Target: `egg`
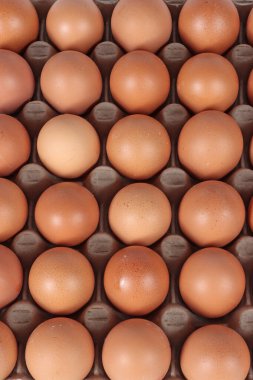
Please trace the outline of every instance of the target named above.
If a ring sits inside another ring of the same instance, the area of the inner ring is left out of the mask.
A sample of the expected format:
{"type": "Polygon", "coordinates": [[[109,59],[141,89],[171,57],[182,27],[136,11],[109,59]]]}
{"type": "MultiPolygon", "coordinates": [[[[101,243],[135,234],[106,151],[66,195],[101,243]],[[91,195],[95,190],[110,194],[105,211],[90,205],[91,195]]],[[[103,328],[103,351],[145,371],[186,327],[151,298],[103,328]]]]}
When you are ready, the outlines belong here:
{"type": "Polygon", "coordinates": [[[58,112],[63,113],[81,114],[85,112],[95,103],[99,100],[102,92],[102,78],[99,70],[96,64],[87,56],[79,52],[73,51],[63,51],[52,56],[43,67],[40,80],[41,88],[43,95],[50,105],[54,107],[58,112]]]}
{"type": "Polygon", "coordinates": [[[0,371],[0,379],[3,380],[7,378],[13,370],[17,361],[18,353],[18,349],[16,339],[13,333],[9,327],[7,325],[0,321],[0,364],[1,362],[0,371]]]}
{"type": "Polygon", "coordinates": [[[244,380],[247,376],[250,365],[250,355],[248,347],[243,338],[235,331],[225,326],[219,325],[206,325],[193,332],[187,339],[183,346],[181,354],[181,368],[185,377],[189,380],[215,380],[244,380]]]}
{"type": "Polygon", "coordinates": [[[240,26],[240,19],[237,9],[232,0],[187,0],[182,8],[179,17],[178,25],[180,37],[187,46],[194,51],[199,53],[204,52],[211,52],[221,54],[223,53],[233,45],[238,37],[240,26]]]}
{"type": "Polygon", "coordinates": [[[248,215],[249,225],[251,230],[253,233],[253,197],[252,197],[249,205],[249,209],[248,211],[249,217],[248,215]]]}
{"type": "Polygon", "coordinates": [[[184,301],[195,313],[208,318],[216,318],[224,316],[233,310],[240,302],[243,296],[245,289],[245,274],[241,264],[237,258],[222,248],[209,247],[200,250],[190,256],[183,265],[180,275],[179,284],[181,295],[184,301]]]}
{"type": "Polygon", "coordinates": [[[0,226],[1,224],[0,233],[0,242],[3,242],[9,239],[19,232],[24,226],[26,222],[28,215],[28,206],[26,198],[24,194],[20,188],[14,183],[9,180],[0,177],[0,226]]]}
{"type": "Polygon", "coordinates": [[[75,50],[84,53],[88,52],[90,49],[102,39],[104,31],[104,23],[102,15],[99,9],[93,0],[58,0],[50,7],[46,20],[46,27],[47,33],[52,42],[56,45],[59,50],[75,50]]]}
{"type": "Polygon", "coordinates": [[[0,144],[0,176],[8,176],[11,174],[27,161],[30,155],[31,147],[30,139],[28,133],[23,125],[16,119],[8,115],[0,114],[0,137],[1,135],[0,144]]]}
{"type": "Polygon", "coordinates": [[[245,209],[243,201],[240,195],[232,186],[220,181],[205,181],[195,185],[188,190],[180,203],[178,217],[181,230],[189,239],[199,246],[204,247],[208,246],[221,247],[231,242],[242,230],[245,219],[245,209]]]}
{"type": "Polygon", "coordinates": [[[234,103],[237,97],[239,89],[239,81],[236,71],[231,63],[225,57],[212,53],[202,53],[192,57],[184,63],[178,75],[177,82],[177,92],[180,99],[183,104],[195,113],[196,113],[206,110],[212,110],[225,111],[234,103]]]}
{"type": "Polygon", "coordinates": [[[223,177],[236,167],[241,157],[243,150],[243,137],[240,128],[234,119],[230,116],[219,111],[212,111],[204,111],[194,116],[188,120],[181,131],[178,142],[178,155],[181,163],[191,174],[200,179],[218,179],[223,177]]]}
{"type": "Polygon", "coordinates": [[[106,373],[111,380],[135,380],[139,379],[152,380],[160,380],[164,378],[169,368],[171,360],[171,350],[169,341],[164,332],[155,323],[142,319],[129,319],[118,324],[110,331],[105,340],[102,352],[102,361],[106,373]]]}
{"type": "Polygon", "coordinates": [[[79,380],[85,378],[91,370],[94,359],[94,344],[91,336],[87,329],[77,321],[67,318],[60,317],[50,319],[42,323],[33,331],[28,340],[25,352],[25,358],[27,367],[32,377],[37,380],[53,379],[56,380],[79,380]]]}
{"type": "Polygon", "coordinates": [[[249,151],[249,155],[251,164],[253,167],[253,136],[251,139],[249,151]]]}
{"type": "Polygon", "coordinates": [[[247,38],[250,44],[253,45],[253,9],[251,9],[251,10],[248,17],[246,27],[247,38]]]}
{"type": "Polygon", "coordinates": [[[149,51],[154,53],[167,43],[170,37],[172,29],[172,20],[170,12],[168,8],[163,0],[149,0],[148,2],[144,0],[119,0],[114,9],[112,14],[111,23],[112,34],[115,39],[126,51],[143,50],[149,51]]]}
{"type": "Polygon", "coordinates": [[[0,91],[0,113],[10,114],[14,112],[26,102],[32,98],[34,91],[35,83],[32,71],[30,67],[26,61],[19,55],[11,51],[0,49],[0,84],[1,82],[0,91]]]}
{"type": "Polygon", "coordinates": [[[249,76],[248,80],[247,89],[248,99],[250,104],[253,105],[253,69],[252,69],[249,76]]]}
{"type": "Polygon", "coordinates": [[[81,243],[91,235],[96,230],[99,219],[99,208],[95,197],[84,187],[78,184],[71,182],[62,182],[51,186],[43,192],[37,202],[35,209],[35,221],[38,228],[42,235],[49,241],[54,244],[59,245],[73,246],[81,243]]]}
{"type": "Polygon", "coordinates": [[[0,49],[4,49],[13,51],[18,53],[23,49],[29,44],[37,38],[39,30],[39,21],[37,13],[35,9],[30,0],[1,0],[0,5],[0,49]]]}
{"type": "Polygon", "coordinates": [[[55,247],[44,252],[36,259],[31,268],[29,275],[29,287],[32,297],[40,307],[53,314],[70,314],[75,312],[88,302],[91,297],[94,290],[94,275],[92,267],[86,257],[76,250],[65,247],[55,247]]]}
{"type": "Polygon", "coordinates": [[[170,76],[166,66],[159,57],[149,52],[139,50],[123,55],[116,63],[113,67],[110,78],[110,87],[111,93],[116,102],[121,106],[129,113],[138,113],[149,114],[155,111],[159,106],[163,104],[168,96],[170,88],[170,76]]]}
{"type": "Polygon", "coordinates": [[[87,121],[79,116],[66,114],[55,117],[51,119],[44,125],[40,131],[37,142],[37,148],[39,156],[46,168],[56,175],[65,178],[75,178],[80,176],[94,165],[98,160],[100,152],[100,142],[97,133],[91,124],[87,121]]]}
{"type": "Polygon", "coordinates": [[[114,197],[109,208],[109,223],[112,230],[118,238],[128,245],[142,245],[146,246],[152,244],[162,237],[169,229],[171,221],[171,207],[168,199],[162,191],[153,185],[145,183],[133,183],[121,189],[114,197]]]}
{"type": "Polygon", "coordinates": [[[107,296],[114,306],[124,313],[137,316],[147,314],[154,310],[164,302],[169,290],[169,273],[166,265],[163,259],[154,251],[149,248],[141,246],[129,246],[120,250],[111,257],[106,267],[104,275],[104,287],[107,296]]]}
{"type": "Polygon", "coordinates": [[[171,150],[170,138],[166,130],[160,122],[149,116],[136,114],[138,115],[130,115],[119,120],[111,129],[107,139],[106,148],[108,157],[112,165],[122,174],[130,178],[140,180],[146,179],[151,177],[160,171],[169,161],[171,150]]]}

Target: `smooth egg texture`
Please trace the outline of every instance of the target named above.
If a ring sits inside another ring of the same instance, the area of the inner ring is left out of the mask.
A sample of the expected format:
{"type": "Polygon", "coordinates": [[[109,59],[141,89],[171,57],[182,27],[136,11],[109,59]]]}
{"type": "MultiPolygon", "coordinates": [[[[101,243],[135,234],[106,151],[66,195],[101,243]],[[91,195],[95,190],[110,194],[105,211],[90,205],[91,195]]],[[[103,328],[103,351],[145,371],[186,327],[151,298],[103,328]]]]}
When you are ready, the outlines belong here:
{"type": "Polygon", "coordinates": [[[7,325],[0,321],[0,364],[1,362],[0,371],[0,378],[1,380],[5,380],[10,374],[13,370],[17,361],[18,353],[18,348],[15,336],[11,330],[7,325]]]}
{"type": "Polygon", "coordinates": [[[251,9],[251,10],[248,17],[246,27],[247,38],[250,44],[253,45],[253,9],[251,9]]]}
{"type": "Polygon", "coordinates": [[[252,69],[249,76],[248,80],[247,89],[248,99],[250,104],[253,105],[253,69],[252,69]]]}
{"type": "Polygon", "coordinates": [[[252,232],[253,232],[253,198],[252,196],[250,203],[249,202],[248,217],[249,225],[252,232]]]}
{"type": "Polygon", "coordinates": [[[249,155],[250,160],[252,167],[253,165],[253,135],[250,142],[249,155]]]}

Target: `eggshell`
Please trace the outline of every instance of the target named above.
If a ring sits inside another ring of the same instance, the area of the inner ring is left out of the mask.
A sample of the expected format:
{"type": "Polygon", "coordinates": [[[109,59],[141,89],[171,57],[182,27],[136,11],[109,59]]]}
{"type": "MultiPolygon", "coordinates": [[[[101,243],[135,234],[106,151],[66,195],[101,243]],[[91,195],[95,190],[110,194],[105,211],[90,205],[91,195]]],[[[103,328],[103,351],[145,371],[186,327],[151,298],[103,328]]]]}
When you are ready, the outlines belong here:
{"type": "Polygon", "coordinates": [[[159,239],[168,231],[171,221],[171,207],[168,199],[162,191],[153,185],[145,183],[134,183],[122,188],[114,197],[110,205],[109,212],[109,222],[112,230],[118,238],[128,245],[150,245],[159,239]]]}
{"type": "Polygon", "coordinates": [[[237,97],[239,89],[239,81],[236,71],[230,62],[225,58],[217,54],[211,53],[202,53],[192,57],[184,63],[178,75],[177,82],[177,93],[182,103],[196,113],[206,110],[212,110],[225,111],[234,103],[237,97]]]}
{"type": "Polygon", "coordinates": [[[252,196],[249,206],[249,211],[248,209],[249,217],[248,215],[249,219],[249,225],[251,229],[252,233],[253,231],[253,198],[252,196]]]}
{"type": "Polygon", "coordinates": [[[253,45],[253,9],[251,9],[251,10],[248,17],[246,27],[247,38],[250,44],[253,45]]]}
{"type": "Polygon", "coordinates": [[[99,9],[93,0],[56,0],[49,10],[46,20],[46,29],[49,37],[59,50],[76,50],[85,53],[101,40],[104,32],[104,23],[102,15],[99,9]]]}
{"type": "Polygon", "coordinates": [[[169,368],[171,360],[171,349],[168,339],[162,330],[155,324],[149,321],[142,319],[129,319],[118,324],[110,331],[105,340],[102,353],[102,359],[104,368],[110,380],[127,380],[131,379],[160,380],[164,378],[169,368]]]}
{"type": "Polygon", "coordinates": [[[37,13],[35,9],[30,0],[1,0],[0,5],[0,49],[10,50],[15,52],[19,52],[23,49],[29,44],[37,38],[39,30],[39,21],[37,13]]]}
{"type": "Polygon", "coordinates": [[[119,120],[110,131],[107,141],[106,148],[108,157],[113,166],[122,174],[127,177],[140,180],[150,178],[162,169],[168,162],[170,156],[171,148],[170,138],[166,130],[161,123],[155,119],[145,115],[130,115],[119,120]]]}
{"type": "Polygon", "coordinates": [[[139,50],[128,53],[123,56],[117,61],[112,70],[110,78],[110,89],[113,97],[128,113],[138,113],[149,114],[156,110],[161,104],[163,104],[168,96],[170,88],[170,78],[169,73],[165,65],[159,57],[149,52],[139,50]]]}
{"type": "Polygon", "coordinates": [[[32,98],[35,86],[33,74],[31,69],[27,62],[19,55],[11,51],[0,49],[0,84],[1,82],[0,91],[0,113],[10,114],[16,111],[19,107],[32,98]]]}
{"type": "Polygon", "coordinates": [[[250,355],[248,347],[243,338],[235,331],[225,326],[219,325],[207,325],[196,330],[189,336],[183,346],[181,354],[181,368],[185,377],[189,380],[244,380],[248,373],[250,365],[250,355]]]}
{"type": "Polygon", "coordinates": [[[36,259],[31,268],[29,275],[29,289],[34,300],[45,310],[53,314],[70,314],[75,312],[88,302],[92,295],[94,288],[94,275],[92,267],[88,260],[78,251],[67,247],[55,247],[44,252],[36,259]]]}
{"type": "Polygon", "coordinates": [[[248,81],[247,89],[248,97],[250,104],[253,105],[253,69],[252,69],[249,76],[248,81]]]}
{"type": "Polygon", "coordinates": [[[0,378],[1,380],[5,380],[10,374],[13,370],[15,366],[17,359],[18,353],[18,349],[16,339],[13,333],[9,327],[7,325],[0,321],[0,364],[1,362],[0,371],[0,378]]]}
{"type": "Polygon", "coordinates": [[[79,244],[89,237],[96,229],[99,221],[99,210],[97,202],[93,194],[89,192],[86,188],[78,184],[70,182],[61,182],[61,183],[51,186],[43,192],[38,201],[35,208],[35,220],[38,228],[44,237],[54,244],[59,245],[73,246],[79,244]]]}
{"type": "Polygon", "coordinates": [[[245,219],[245,209],[243,201],[240,195],[232,186],[220,181],[205,181],[192,186],[184,196],[180,204],[178,217],[181,230],[188,238],[201,247],[210,246],[221,247],[231,242],[242,230],[245,219]]]}
{"type": "Polygon", "coordinates": [[[183,42],[195,52],[210,52],[222,54],[223,53],[234,44],[239,34],[240,24],[240,19],[237,9],[232,0],[187,0],[181,10],[178,23],[180,37],[182,38],[183,42]]]}
{"type": "Polygon", "coordinates": [[[33,331],[28,340],[26,347],[25,356],[26,364],[30,373],[34,379],[39,380],[51,379],[58,380],[77,380],[84,379],[90,371],[94,360],[94,346],[92,338],[90,334],[86,328],[78,322],[72,319],[59,317],[47,320],[41,324],[33,331]]]}
{"type": "Polygon", "coordinates": [[[215,318],[224,316],[235,308],[240,302],[243,296],[245,289],[245,274],[241,264],[237,258],[223,249],[219,248],[210,247],[198,251],[189,257],[184,264],[180,274],[179,284],[181,296],[187,305],[196,313],[208,318],[215,318]]]}
{"type": "Polygon", "coordinates": [[[17,233],[23,228],[26,222],[28,214],[28,206],[26,198],[24,194],[20,188],[14,183],[9,180],[0,177],[0,226],[1,224],[0,233],[0,242],[3,242],[14,236],[17,233]]]}
{"type": "Polygon", "coordinates": [[[163,259],[154,251],[146,247],[140,246],[130,246],[120,250],[111,257],[106,267],[104,275],[104,286],[107,296],[114,306],[121,310],[124,313],[137,316],[149,313],[158,307],[165,299],[168,293],[169,287],[169,273],[166,265],[163,259]]]}
{"type": "Polygon", "coordinates": [[[170,12],[163,0],[119,0],[113,11],[111,21],[111,27],[114,39],[127,51],[142,50],[150,51],[154,53],[166,43],[167,43],[170,37],[172,29],[172,21],[170,12]]]}
{"type": "Polygon", "coordinates": [[[195,176],[200,179],[218,179],[223,177],[231,171],[238,163],[241,157],[243,150],[243,137],[240,128],[234,119],[230,116],[219,111],[203,111],[188,120],[181,131],[178,142],[178,154],[181,164],[195,176]]]}
{"type": "Polygon", "coordinates": [[[42,70],[40,82],[42,93],[51,106],[53,106],[59,113],[65,113],[82,114],[100,98],[102,91],[102,78],[99,70],[96,64],[87,56],[79,52],[71,51],[65,51],[56,54],[47,61],[42,70]]]}
{"type": "Polygon", "coordinates": [[[66,114],[57,116],[48,121],[42,128],[39,134],[37,142],[37,148],[39,156],[44,165],[52,172],[58,176],[66,178],[75,178],[80,176],[94,165],[98,160],[100,152],[100,144],[98,136],[94,128],[87,120],[75,115],[66,114]]]}
{"type": "Polygon", "coordinates": [[[249,151],[249,155],[251,164],[253,167],[253,136],[251,139],[249,151]]]}

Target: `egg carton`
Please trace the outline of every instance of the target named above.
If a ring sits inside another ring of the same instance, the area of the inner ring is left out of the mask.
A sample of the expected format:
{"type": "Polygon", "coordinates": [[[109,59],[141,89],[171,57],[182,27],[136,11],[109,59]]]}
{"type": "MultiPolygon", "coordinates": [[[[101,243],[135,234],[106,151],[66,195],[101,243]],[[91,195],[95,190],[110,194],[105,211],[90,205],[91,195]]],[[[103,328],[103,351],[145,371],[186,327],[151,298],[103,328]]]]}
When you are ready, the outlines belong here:
{"type": "MultiPolygon", "coordinates": [[[[253,288],[252,284],[253,262],[253,237],[246,220],[242,233],[226,248],[240,260],[246,273],[246,292],[239,306],[225,317],[213,320],[200,317],[189,310],[181,298],[178,287],[178,279],[181,267],[185,261],[197,248],[183,236],[179,228],[177,212],[180,201],[185,192],[197,182],[181,167],[177,154],[177,141],[181,128],[192,115],[179,101],[176,90],[176,80],[178,72],[182,65],[192,54],[181,42],[177,28],[177,18],[185,0],[165,0],[173,16],[173,30],[169,43],[157,53],[170,71],[171,81],[171,88],[169,96],[165,103],[153,116],[165,126],[170,136],[172,145],[171,157],[167,166],[157,175],[148,181],[161,189],[169,198],[172,208],[172,221],[168,233],[151,247],[163,257],[168,266],[170,274],[170,291],[164,303],[156,310],[145,317],[159,325],[169,338],[172,349],[172,359],[170,368],[165,379],[184,380],[180,367],[179,358],[183,342],[196,328],[212,323],[217,323],[229,326],[243,336],[252,352],[253,346],[253,288]]],[[[117,0],[96,0],[105,20],[105,31],[103,40],[89,54],[97,64],[103,76],[103,93],[99,103],[83,116],[96,128],[101,140],[101,156],[95,167],[87,174],[74,181],[84,184],[95,196],[100,206],[100,221],[96,232],[86,241],[76,248],[90,260],[96,276],[95,292],[89,303],[71,317],[85,325],[92,334],[96,347],[95,364],[86,380],[107,380],[102,364],[101,354],[104,338],[115,324],[130,317],[116,310],[106,297],[103,287],[103,274],[106,263],[115,252],[124,246],[113,234],[109,227],[107,215],[110,202],[117,191],[132,181],[120,175],[110,164],[106,155],[106,141],[109,130],[125,114],[114,101],[110,93],[109,84],[110,72],[114,64],[124,53],[113,39],[110,27],[110,18],[117,0]]],[[[36,227],[34,219],[34,208],[38,197],[48,186],[65,180],[48,172],[40,162],[36,149],[36,140],[40,129],[46,122],[57,114],[46,102],[41,93],[39,79],[41,70],[46,61],[57,52],[46,35],[45,18],[48,10],[55,0],[32,0],[40,17],[40,29],[39,40],[29,45],[23,55],[33,70],[36,80],[36,88],[33,99],[22,108],[16,116],[26,127],[32,139],[32,153],[29,162],[10,178],[21,187],[29,200],[29,216],[25,228],[6,244],[15,251],[22,263],[24,270],[24,285],[21,293],[16,301],[0,311],[0,319],[9,325],[15,334],[19,345],[18,363],[8,380],[32,380],[25,365],[24,354],[27,338],[36,326],[45,320],[54,317],[35,304],[29,292],[27,279],[31,265],[38,255],[52,246],[41,236],[36,227]]],[[[238,190],[244,200],[246,208],[253,193],[253,171],[249,161],[249,142],[253,132],[253,108],[249,105],[246,93],[247,81],[250,70],[253,66],[253,48],[247,44],[245,32],[246,19],[253,5],[253,0],[236,0],[235,4],[240,14],[241,26],[239,37],[236,43],[226,55],[236,69],[240,79],[240,88],[238,97],[232,108],[228,111],[235,119],[241,128],[244,138],[244,149],[240,163],[224,180],[238,190]]],[[[247,380],[253,380],[253,367],[251,367],[247,380]]]]}

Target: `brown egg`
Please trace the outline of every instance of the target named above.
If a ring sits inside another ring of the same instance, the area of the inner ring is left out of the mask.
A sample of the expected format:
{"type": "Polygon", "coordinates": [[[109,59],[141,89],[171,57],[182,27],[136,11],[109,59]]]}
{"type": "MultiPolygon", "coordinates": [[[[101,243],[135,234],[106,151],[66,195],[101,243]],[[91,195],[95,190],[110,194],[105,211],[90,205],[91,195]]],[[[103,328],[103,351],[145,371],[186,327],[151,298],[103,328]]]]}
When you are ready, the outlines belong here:
{"type": "Polygon", "coordinates": [[[4,307],[16,299],[20,292],[22,287],[23,281],[23,272],[21,264],[18,258],[13,251],[3,245],[0,245],[0,309],[4,307]]]}
{"type": "Polygon", "coordinates": [[[35,9],[30,0],[1,0],[0,5],[0,49],[10,50],[15,52],[19,52],[29,44],[37,38],[39,30],[39,21],[37,13],[35,9]]]}
{"type": "Polygon", "coordinates": [[[45,310],[53,314],[71,314],[78,310],[89,301],[94,290],[94,275],[92,267],[86,257],[76,250],[65,247],[55,247],[44,252],[36,259],[31,268],[29,275],[29,289],[34,300],[45,310]]]}
{"type": "Polygon", "coordinates": [[[8,115],[0,114],[0,137],[1,135],[0,144],[0,176],[8,176],[12,173],[28,160],[30,153],[31,149],[31,145],[29,135],[24,126],[16,119],[8,115]]]}
{"type": "Polygon", "coordinates": [[[145,0],[120,0],[116,5],[113,11],[111,21],[111,25],[113,36],[118,43],[127,51],[144,50],[154,53],[169,41],[172,29],[172,21],[170,12],[163,0],[149,0],[148,2],[145,0]]]}
{"type": "Polygon", "coordinates": [[[248,17],[247,21],[246,30],[248,40],[251,45],[253,45],[253,9],[251,9],[251,10],[248,17]]]}
{"type": "Polygon", "coordinates": [[[245,289],[245,274],[241,264],[235,256],[223,249],[219,248],[209,247],[198,251],[189,257],[184,264],[180,274],[179,284],[181,296],[187,305],[196,313],[208,318],[215,318],[224,316],[235,308],[240,302],[243,296],[245,289]]]}
{"type": "Polygon", "coordinates": [[[237,74],[231,63],[226,59],[218,54],[210,53],[203,53],[192,57],[184,63],[179,73],[177,80],[177,93],[182,103],[196,113],[206,110],[212,110],[225,111],[234,103],[237,97],[239,88],[239,82],[237,74]]]}
{"type": "Polygon", "coordinates": [[[92,338],[87,329],[80,323],[72,319],[58,317],[46,321],[41,324],[33,331],[28,340],[26,347],[25,356],[26,364],[31,375],[34,379],[39,380],[51,379],[58,380],[79,380],[85,378],[91,370],[94,359],[94,346],[92,338]]]}
{"type": "Polygon", "coordinates": [[[14,183],[9,180],[0,177],[0,226],[1,224],[0,233],[0,242],[3,242],[14,236],[16,234],[23,228],[26,222],[28,214],[28,206],[26,198],[24,194],[20,188],[14,183]]]}
{"type": "Polygon", "coordinates": [[[168,162],[170,157],[171,147],[170,138],[166,130],[161,123],[155,119],[145,115],[130,115],[119,120],[110,131],[108,136],[106,148],[108,157],[111,163],[119,172],[127,177],[140,180],[150,178],[162,169],[168,162]]]}
{"type": "Polygon", "coordinates": [[[9,114],[14,112],[21,106],[26,102],[32,98],[35,86],[33,74],[31,69],[27,62],[19,55],[13,52],[5,50],[0,49],[0,84],[1,82],[0,91],[0,113],[4,113],[9,114]]]}
{"type": "Polygon", "coordinates": [[[128,245],[142,245],[146,246],[152,244],[162,237],[169,229],[171,221],[171,207],[168,199],[162,191],[153,185],[145,183],[134,183],[123,188],[114,196],[109,209],[109,222],[112,230],[118,238],[128,245]]]}
{"type": "Polygon", "coordinates": [[[102,78],[99,70],[96,64],[87,56],[79,52],[71,51],[65,51],[56,54],[48,60],[43,68],[40,81],[42,93],[51,106],[53,106],[59,113],[65,113],[82,114],[100,98],[102,91],[102,78]]]}
{"type": "Polygon", "coordinates": [[[102,15],[99,9],[93,0],[57,0],[51,7],[49,10],[46,21],[46,29],[49,37],[59,50],[76,50],[85,53],[89,50],[102,39],[104,30],[104,23],[102,15]]]}
{"type": "Polygon", "coordinates": [[[250,366],[250,355],[248,347],[243,338],[235,331],[227,327],[220,325],[207,325],[194,331],[187,339],[183,346],[181,354],[181,368],[185,377],[189,380],[244,380],[248,373],[250,366]]]}
{"type": "Polygon", "coordinates": [[[249,225],[251,229],[252,233],[253,231],[253,198],[252,196],[249,206],[249,211],[248,209],[249,217],[248,215],[249,219],[249,225]]]}
{"type": "Polygon", "coordinates": [[[169,273],[166,265],[163,259],[154,251],[146,247],[140,246],[130,246],[120,250],[111,257],[106,267],[104,275],[104,287],[107,295],[112,304],[124,313],[137,316],[147,314],[154,310],[164,302],[169,290],[169,273]]]}
{"type": "Polygon", "coordinates": [[[199,246],[210,246],[221,247],[231,242],[242,230],[245,219],[245,209],[243,201],[240,195],[232,186],[220,181],[206,181],[197,184],[188,190],[181,202],[179,209],[179,222],[182,232],[191,240],[199,246]]]}
{"type": "Polygon", "coordinates": [[[139,50],[126,54],[117,61],[112,70],[110,78],[110,89],[113,97],[128,113],[138,113],[149,114],[156,110],[161,104],[163,104],[168,96],[170,88],[170,77],[167,68],[160,58],[149,52],[139,50]]]}
{"type": "Polygon", "coordinates": [[[248,81],[247,91],[248,95],[249,102],[252,106],[253,104],[253,69],[252,69],[249,76],[248,81]]]}
{"type": "Polygon", "coordinates": [[[181,164],[191,173],[199,179],[218,179],[223,177],[231,171],[238,163],[241,157],[243,150],[243,137],[240,128],[234,119],[228,115],[219,111],[204,111],[194,116],[188,120],[181,131],[178,142],[178,154],[181,164]]]}
{"type": "Polygon", "coordinates": [[[88,121],[76,115],[65,114],[57,116],[48,121],[40,131],[37,142],[37,148],[39,156],[44,165],[52,172],[58,176],[66,178],[75,178],[80,176],[94,165],[98,160],[100,152],[100,142],[96,131],[88,121]]]}
{"type": "Polygon", "coordinates": [[[253,166],[253,137],[251,138],[250,147],[249,153],[251,165],[253,166]]]}
{"type": "Polygon", "coordinates": [[[187,0],[184,5],[180,13],[178,25],[180,35],[184,43],[194,51],[199,53],[202,52],[210,52],[222,54],[224,52],[234,44],[239,34],[240,24],[240,19],[237,9],[232,0],[187,0]]]}
{"type": "Polygon", "coordinates": [[[152,380],[160,380],[164,378],[169,368],[171,360],[171,351],[170,344],[166,335],[155,323],[142,319],[129,319],[118,324],[110,331],[105,340],[102,353],[102,358],[104,369],[110,380],[135,380],[139,379],[152,380]]]}
{"type": "Polygon", "coordinates": [[[50,187],[43,192],[38,201],[35,208],[35,218],[36,224],[39,230],[45,238],[54,244],[70,246],[78,245],[86,239],[96,230],[99,219],[99,210],[97,202],[94,196],[84,187],[78,184],[70,182],[63,182],[50,187]]]}
{"type": "Polygon", "coordinates": [[[15,366],[17,359],[18,353],[18,349],[16,339],[13,333],[9,327],[7,325],[0,321],[0,364],[1,362],[0,371],[0,378],[1,380],[5,380],[10,374],[13,370],[15,366]]]}

